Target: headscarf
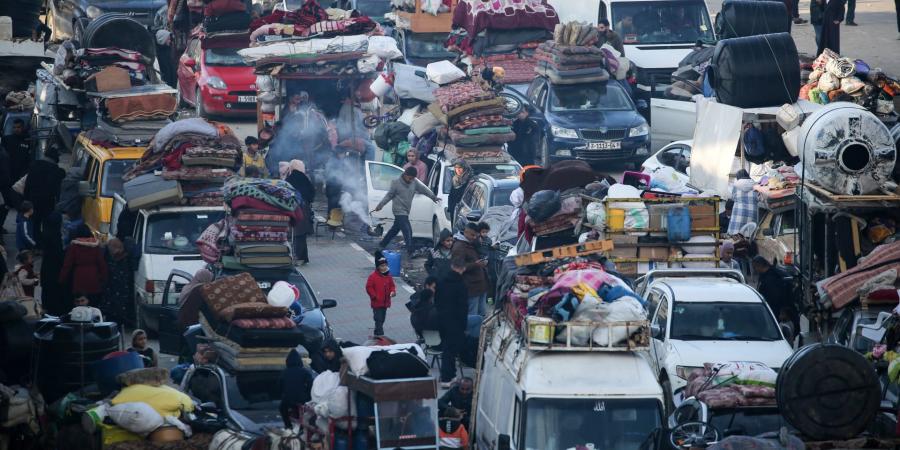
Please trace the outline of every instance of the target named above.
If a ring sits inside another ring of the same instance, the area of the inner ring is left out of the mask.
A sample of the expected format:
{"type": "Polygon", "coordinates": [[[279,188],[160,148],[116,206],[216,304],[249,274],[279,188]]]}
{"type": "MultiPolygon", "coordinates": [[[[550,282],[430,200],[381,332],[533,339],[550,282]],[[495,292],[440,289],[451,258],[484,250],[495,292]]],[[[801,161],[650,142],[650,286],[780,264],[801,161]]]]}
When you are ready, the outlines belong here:
{"type": "Polygon", "coordinates": [[[124,258],[127,254],[124,245],[120,239],[116,238],[111,238],[107,244],[107,248],[110,255],[114,260],[120,260],[124,258]]]}
{"type": "Polygon", "coordinates": [[[291,160],[289,164],[290,170],[294,171],[298,171],[302,173],[306,173],[305,165],[302,160],[293,159],[295,160],[291,160]]]}
{"type": "Polygon", "coordinates": [[[524,191],[521,187],[517,187],[510,195],[510,203],[514,208],[511,214],[510,219],[513,223],[516,222],[519,215],[519,212],[524,202],[524,191]]]}
{"type": "Polygon", "coordinates": [[[463,173],[459,175],[455,173],[452,178],[453,187],[458,188],[467,185],[470,180],[472,175],[472,171],[470,166],[465,160],[460,158],[454,162],[454,167],[459,166],[463,168],[463,173]]]}
{"type": "Polygon", "coordinates": [[[722,242],[721,247],[721,253],[723,253],[727,250],[729,250],[734,251],[735,247],[734,248],[734,243],[731,239],[727,239],[722,242]]]}
{"type": "Polygon", "coordinates": [[[179,296],[180,302],[183,304],[190,296],[191,292],[203,284],[213,281],[214,277],[213,273],[207,269],[201,268],[196,272],[188,284],[183,287],[179,296]]]}

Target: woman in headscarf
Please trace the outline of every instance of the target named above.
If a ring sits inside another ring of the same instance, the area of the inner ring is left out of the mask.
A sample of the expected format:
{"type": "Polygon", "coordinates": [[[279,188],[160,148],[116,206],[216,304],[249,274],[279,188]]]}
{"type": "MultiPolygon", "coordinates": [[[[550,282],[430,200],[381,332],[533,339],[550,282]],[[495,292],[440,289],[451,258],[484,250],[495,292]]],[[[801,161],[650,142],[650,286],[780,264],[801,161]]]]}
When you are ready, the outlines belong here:
{"type": "Polygon", "coordinates": [[[518,218],[524,202],[524,191],[521,187],[517,187],[510,195],[510,202],[514,209],[511,213],[509,221],[510,225],[509,228],[516,227],[518,236],[518,218]]]}
{"type": "Polygon", "coordinates": [[[472,180],[472,170],[468,163],[463,159],[457,159],[454,163],[454,174],[452,178],[452,186],[448,198],[448,211],[452,217],[455,212],[455,207],[461,199],[464,192],[467,187],[472,180]]]}
{"type": "Polygon", "coordinates": [[[308,234],[313,230],[314,213],[311,206],[315,196],[315,187],[305,172],[305,166],[303,162],[295,159],[290,162],[284,178],[295,190],[301,198],[301,203],[303,206],[303,219],[294,224],[293,237],[293,242],[294,260],[299,261],[303,264],[309,263],[309,259],[308,248],[306,239],[308,234]]]}
{"type": "Polygon", "coordinates": [[[311,368],[317,373],[321,373],[327,370],[334,372],[339,372],[341,367],[342,349],[334,339],[328,339],[323,342],[321,349],[311,355],[311,368]]]}
{"type": "Polygon", "coordinates": [[[429,275],[441,280],[448,274],[450,270],[451,250],[454,242],[452,232],[447,229],[443,229],[440,233],[438,242],[435,245],[429,252],[424,267],[429,275]]]}
{"type": "Polygon", "coordinates": [[[40,272],[41,284],[41,298],[42,306],[49,315],[60,316],[68,312],[71,308],[72,302],[59,280],[64,257],[64,252],[62,238],[62,214],[53,211],[44,221],[43,227],[44,235],[41,243],[42,257],[40,272]]]}
{"type": "Polygon", "coordinates": [[[135,317],[132,309],[134,296],[133,289],[134,265],[131,258],[122,241],[117,238],[113,238],[108,241],[106,248],[105,256],[109,279],[104,291],[104,295],[98,306],[103,313],[107,320],[120,324],[124,324],[131,318],[135,317]]]}
{"type": "Polygon", "coordinates": [[[94,305],[99,304],[107,279],[107,265],[102,251],[97,240],[86,224],[82,223],[75,229],[72,240],[66,252],[59,278],[59,282],[70,287],[69,292],[86,296],[94,305]]]}
{"type": "Polygon", "coordinates": [[[205,268],[200,268],[194,275],[191,280],[182,290],[179,297],[179,303],[178,320],[181,327],[186,328],[199,322],[199,310],[204,300],[200,288],[204,284],[213,281],[214,277],[213,273],[205,268]]]}
{"type": "Polygon", "coordinates": [[[750,223],[756,223],[758,214],[757,195],[753,188],[755,183],[750,177],[748,172],[742,169],[736,173],[736,179],[731,188],[731,198],[734,202],[734,205],[728,229],[728,235],[734,235],[739,234],[741,228],[750,223]]]}

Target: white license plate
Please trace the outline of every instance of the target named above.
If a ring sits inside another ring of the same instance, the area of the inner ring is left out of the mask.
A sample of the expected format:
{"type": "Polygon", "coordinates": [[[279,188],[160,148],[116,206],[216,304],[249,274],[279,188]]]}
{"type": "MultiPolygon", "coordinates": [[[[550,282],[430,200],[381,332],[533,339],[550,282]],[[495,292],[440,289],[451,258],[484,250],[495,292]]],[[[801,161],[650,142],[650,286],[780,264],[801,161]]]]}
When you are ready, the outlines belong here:
{"type": "Polygon", "coordinates": [[[601,141],[599,142],[591,142],[587,143],[587,150],[615,150],[621,148],[621,141],[601,141]]]}
{"type": "Polygon", "coordinates": [[[243,103],[256,103],[257,99],[256,100],[256,96],[238,96],[238,102],[243,103]]]}

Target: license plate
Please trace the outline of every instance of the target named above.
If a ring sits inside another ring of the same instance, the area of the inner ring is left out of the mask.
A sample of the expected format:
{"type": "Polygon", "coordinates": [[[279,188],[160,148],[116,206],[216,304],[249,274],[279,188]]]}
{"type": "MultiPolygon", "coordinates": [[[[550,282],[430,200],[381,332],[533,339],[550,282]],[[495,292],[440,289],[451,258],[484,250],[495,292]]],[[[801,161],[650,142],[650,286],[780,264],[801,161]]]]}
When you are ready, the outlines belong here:
{"type": "Polygon", "coordinates": [[[257,99],[256,100],[256,96],[238,96],[238,102],[243,103],[256,103],[257,99]]]}
{"type": "Polygon", "coordinates": [[[599,142],[591,142],[587,143],[587,150],[615,150],[621,148],[621,141],[601,141],[599,142]]]}

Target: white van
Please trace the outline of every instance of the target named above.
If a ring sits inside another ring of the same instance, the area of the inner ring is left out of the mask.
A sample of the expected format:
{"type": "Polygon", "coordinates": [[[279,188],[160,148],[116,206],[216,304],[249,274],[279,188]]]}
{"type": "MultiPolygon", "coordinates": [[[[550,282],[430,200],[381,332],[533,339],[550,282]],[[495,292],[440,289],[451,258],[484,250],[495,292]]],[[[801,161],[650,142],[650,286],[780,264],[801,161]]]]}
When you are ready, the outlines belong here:
{"type": "MultiPolygon", "coordinates": [[[[225,211],[223,206],[205,206],[201,207],[179,206],[162,206],[137,211],[133,231],[131,235],[141,254],[140,262],[134,276],[136,323],[139,329],[158,331],[158,319],[167,278],[173,269],[177,269],[192,275],[198,270],[206,266],[194,242],[208,226],[224,218],[225,211]]],[[[118,222],[119,214],[126,205],[125,200],[117,194],[112,215],[114,223],[111,227],[111,235],[114,236],[118,230],[118,222]]]]}
{"type": "Polygon", "coordinates": [[[713,27],[706,4],[702,0],[548,0],[556,10],[562,23],[570,21],[588,21],[595,24],[601,19],[606,19],[623,40],[626,57],[635,65],[639,89],[648,93],[652,90],[662,92],[663,86],[669,85],[670,77],[682,59],[691,52],[698,40],[711,42],[715,39],[713,27]]]}
{"type": "Polygon", "coordinates": [[[664,421],[662,390],[644,352],[604,347],[580,348],[536,346],[520,336],[507,319],[494,318],[483,324],[482,333],[487,333],[477,390],[474,441],[478,449],[565,450],[570,448],[637,449],[664,421]]]}

